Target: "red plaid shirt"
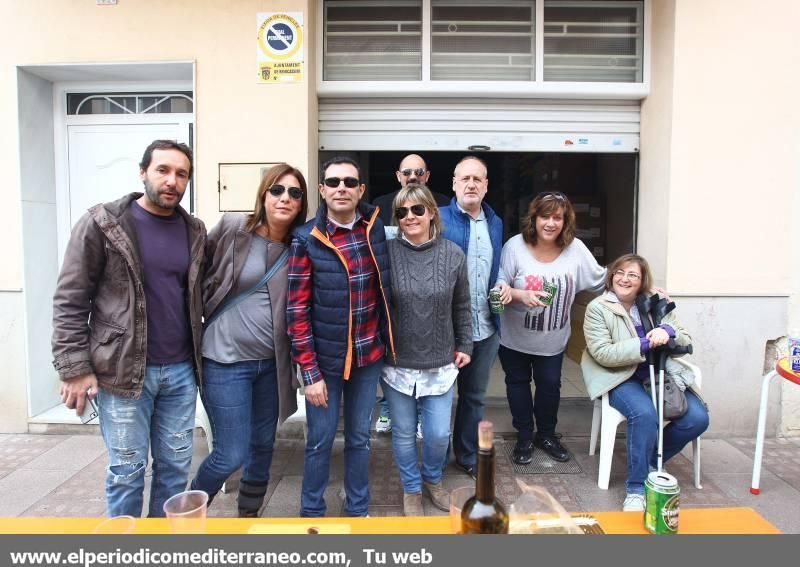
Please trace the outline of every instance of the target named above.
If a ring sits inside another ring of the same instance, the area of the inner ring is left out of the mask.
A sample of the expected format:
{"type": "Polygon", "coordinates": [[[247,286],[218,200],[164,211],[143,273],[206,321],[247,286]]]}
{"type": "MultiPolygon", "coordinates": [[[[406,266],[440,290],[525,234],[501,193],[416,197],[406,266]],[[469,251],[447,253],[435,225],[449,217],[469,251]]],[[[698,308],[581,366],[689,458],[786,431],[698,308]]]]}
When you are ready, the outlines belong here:
{"type": "MultiPolygon", "coordinates": [[[[350,296],[352,352],[355,366],[362,367],[378,361],[384,356],[385,348],[379,333],[380,302],[377,270],[368,245],[366,232],[367,220],[359,215],[351,230],[340,227],[326,218],[326,230],[329,240],[345,258],[349,277],[350,296]]],[[[311,385],[324,378],[318,366],[310,317],[312,296],[312,263],[303,244],[294,239],[290,249],[289,262],[287,324],[292,341],[295,362],[299,364],[304,384],[311,385]]]]}

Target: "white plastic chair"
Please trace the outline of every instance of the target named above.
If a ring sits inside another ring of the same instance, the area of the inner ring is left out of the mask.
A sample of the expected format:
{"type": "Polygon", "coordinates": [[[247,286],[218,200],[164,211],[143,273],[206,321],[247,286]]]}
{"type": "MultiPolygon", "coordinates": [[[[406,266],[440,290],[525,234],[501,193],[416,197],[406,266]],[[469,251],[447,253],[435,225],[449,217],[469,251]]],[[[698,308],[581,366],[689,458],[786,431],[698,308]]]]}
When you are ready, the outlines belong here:
{"type": "Polygon", "coordinates": [[[307,423],[306,412],[305,397],[303,388],[299,388],[296,393],[297,399],[297,411],[286,419],[283,423],[302,423],[303,429],[304,439],[307,439],[307,423]]]}
{"type": "MultiPolygon", "coordinates": [[[[595,399],[594,404],[591,432],[589,454],[594,456],[599,432],[600,438],[600,453],[598,479],[598,487],[607,491],[609,484],[612,460],[617,428],[619,424],[626,421],[625,417],[610,405],[607,392],[599,399],[595,399]]],[[[696,488],[701,489],[700,472],[700,437],[692,441],[693,453],[694,483],[696,488]]],[[[694,375],[696,389],[700,391],[702,380],[702,374],[700,368],[682,358],[675,358],[674,360],[690,369],[694,375]]]]}
{"type": "Polygon", "coordinates": [[[213,434],[208,416],[202,402],[200,395],[198,390],[196,401],[195,428],[199,427],[202,429],[206,437],[209,453],[211,453],[213,446],[213,434]]]}

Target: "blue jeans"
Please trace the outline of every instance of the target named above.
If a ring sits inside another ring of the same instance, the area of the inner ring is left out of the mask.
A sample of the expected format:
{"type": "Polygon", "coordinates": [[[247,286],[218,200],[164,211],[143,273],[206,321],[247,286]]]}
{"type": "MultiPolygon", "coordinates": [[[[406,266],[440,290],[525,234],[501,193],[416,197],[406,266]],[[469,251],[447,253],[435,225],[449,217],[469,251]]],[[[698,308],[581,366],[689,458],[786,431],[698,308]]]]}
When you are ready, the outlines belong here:
{"type": "Polygon", "coordinates": [[[247,361],[225,364],[204,357],[202,400],[208,414],[214,439],[213,450],[201,464],[192,483],[192,488],[206,491],[211,498],[216,495],[227,478],[243,466],[242,482],[252,486],[265,488],[268,483],[279,410],[277,379],[275,359],[247,361]]]}
{"type": "MultiPolygon", "coordinates": [[[[609,404],[627,418],[627,469],[626,492],[643,494],[645,481],[651,466],[656,466],[657,452],[658,415],[649,394],[645,391],[642,382],[637,379],[630,379],[609,391],[609,404]]],[[[685,445],[699,436],[708,428],[709,416],[704,405],[695,394],[687,390],[688,411],[685,415],[672,421],[664,428],[663,451],[663,458],[665,462],[681,451],[685,445]]]]}
{"type": "Polygon", "coordinates": [[[512,424],[518,432],[518,440],[529,441],[534,439],[534,420],[539,437],[551,437],[555,435],[560,399],[561,373],[563,353],[551,356],[532,355],[509,349],[501,345],[499,349],[499,356],[505,375],[507,397],[512,415],[512,424]],[[533,378],[536,394],[532,395],[530,385],[533,378]]]}
{"type": "Polygon", "coordinates": [[[314,406],[306,401],[306,411],[308,431],[306,441],[300,515],[306,517],[324,516],[326,511],[324,495],[329,479],[331,451],[336,432],[341,403],[344,397],[344,485],[346,496],[344,512],[348,516],[364,516],[368,514],[369,494],[368,474],[370,430],[372,411],[375,405],[377,386],[384,363],[379,361],[364,367],[352,368],[349,380],[344,381],[342,376],[325,376],[328,397],[327,408],[314,406]]]}
{"type": "MultiPolygon", "coordinates": [[[[473,351],[470,363],[460,369],[457,380],[458,397],[455,414],[453,434],[453,448],[456,460],[461,465],[476,466],[477,436],[478,423],[483,418],[485,397],[491,370],[497,355],[499,342],[499,335],[495,333],[482,341],[473,341],[473,351]]],[[[423,424],[423,434],[427,435],[424,429],[423,424]]]]}
{"type": "Polygon", "coordinates": [[[439,395],[423,396],[418,398],[399,392],[382,380],[381,385],[390,406],[392,417],[392,444],[394,456],[399,472],[404,492],[408,494],[421,492],[423,480],[431,484],[436,484],[441,481],[443,464],[448,452],[450,418],[454,388],[451,386],[446,393],[439,395]],[[416,429],[418,409],[421,411],[424,436],[422,443],[422,463],[421,470],[417,463],[416,429]]]}
{"type": "MultiPolygon", "coordinates": [[[[391,419],[389,403],[385,394],[379,401],[380,410],[379,415],[381,417],[385,417],[391,419]]],[[[421,423],[422,419],[421,408],[418,408],[418,422],[421,423]]]]}
{"type": "Polygon", "coordinates": [[[143,508],[143,497],[148,451],[153,454],[152,481],[148,517],[164,517],[163,504],[170,497],[185,490],[192,458],[197,389],[193,364],[187,361],[173,364],[147,364],[142,391],[138,399],[122,397],[101,390],[98,394],[100,427],[109,456],[109,465],[106,476],[107,513],[110,517],[122,515],[140,516],[143,508]]]}

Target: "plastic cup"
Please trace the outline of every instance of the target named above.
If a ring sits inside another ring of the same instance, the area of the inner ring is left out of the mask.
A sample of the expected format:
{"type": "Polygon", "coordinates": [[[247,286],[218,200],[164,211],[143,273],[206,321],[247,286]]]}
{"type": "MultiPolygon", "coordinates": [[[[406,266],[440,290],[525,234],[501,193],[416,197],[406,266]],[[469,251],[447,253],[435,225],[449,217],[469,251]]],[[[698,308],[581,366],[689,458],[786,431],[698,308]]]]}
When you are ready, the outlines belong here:
{"type": "Polygon", "coordinates": [[[167,518],[170,531],[177,534],[190,534],[205,533],[208,493],[198,490],[190,490],[174,495],[164,503],[163,509],[167,518]]]}
{"type": "Polygon", "coordinates": [[[97,534],[104,534],[108,535],[119,534],[130,534],[134,532],[136,519],[132,516],[126,515],[122,515],[109,518],[103,521],[95,527],[92,533],[97,534]]]}
{"type": "Polygon", "coordinates": [[[453,489],[450,493],[450,507],[449,511],[451,526],[451,533],[457,534],[461,532],[461,512],[466,501],[472,497],[475,493],[475,486],[473,485],[453,489]]]}

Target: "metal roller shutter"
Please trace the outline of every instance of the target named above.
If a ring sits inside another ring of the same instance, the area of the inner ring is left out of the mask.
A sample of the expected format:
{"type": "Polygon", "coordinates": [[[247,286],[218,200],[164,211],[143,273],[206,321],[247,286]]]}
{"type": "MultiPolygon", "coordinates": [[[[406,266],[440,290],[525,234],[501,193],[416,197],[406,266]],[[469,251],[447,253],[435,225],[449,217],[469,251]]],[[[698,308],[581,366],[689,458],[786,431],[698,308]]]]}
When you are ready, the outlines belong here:
{"type": "Polygon", "coordinates": [[[640,104],[638,100],[589,101],[585,100],[449,99],[372,99],[323,99],[319,105],[319,142],[321,150],[384,151],[404,150],[427,151],[465,151],[482,149],[496,151],[620,152],[639,152],[640,104]]]}

